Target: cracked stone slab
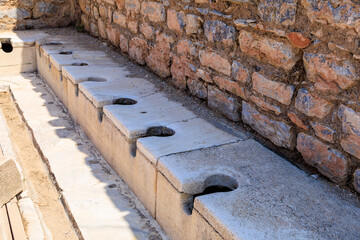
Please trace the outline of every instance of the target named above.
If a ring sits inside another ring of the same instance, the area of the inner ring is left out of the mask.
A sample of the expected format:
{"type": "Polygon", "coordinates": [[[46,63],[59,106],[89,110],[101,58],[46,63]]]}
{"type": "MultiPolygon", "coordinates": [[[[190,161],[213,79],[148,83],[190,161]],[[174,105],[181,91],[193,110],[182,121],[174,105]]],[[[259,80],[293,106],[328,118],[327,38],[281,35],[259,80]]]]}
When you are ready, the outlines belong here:
{"type": "Polygon", "coordinates": [[[97,107],[103,107],[106,105],[112,104],[115,99],[122,98],[129,98],[135,100],[137,100],[141,98],[155,93],[156,89],[154,85],[145,79],[141,78],[136,78],[128,77],[129,72],[125,69],[119,68],[115,73],[111,75],[107,74],[102,76],[103,78],[108,79],[106,82],[98,82],[84,81],[79,84],[79,90],[97,107]]]}
{"type": "Polygon", "coordinates": [[[194,207],[225,239],[355,239],[359,238],[360,226],[358,222],[360,215],[360,203],[354,196],[340,189],[336,189],[329,183],[323,180],[313,178],[253,140],[246,140],[231,144],[163,157],[159,160],[158,169],[179,191],[193,194],[202,192],[206,186],[205,181],[209,176],[224,175],[230,176],[238,182],[238,187],[235,191],[203,195],[195,198],[194,207]]]}
{"type": "Polygon", "coordinates": [[[104,113],[126,137],[132,139],[146,135],[148,128],[156,126],[165,126],[175,122],[181,122],[196,118],[195,114],[185,108],[180,104],[170,100],[161,93],[157,93],[149,96],[140,98],[141,99],[135,98],[138,102],[133,105],[109,105],[104,107],[104,113]]]}
{"type": "Polygon", "coordinates": [[[138,139],[137,144],[138,150],[144,154],[144,156],[156,166],[159,159],[164,156],[176,153],[191,151],[203,148],[213,147],[225,144],[232,143],[239,141],[240,139],[217,128],[203,119],[197,118],[186,121],[181,121],[165,125],[176,132],[173,136],[165,137],[147,137],[138,139]]]}

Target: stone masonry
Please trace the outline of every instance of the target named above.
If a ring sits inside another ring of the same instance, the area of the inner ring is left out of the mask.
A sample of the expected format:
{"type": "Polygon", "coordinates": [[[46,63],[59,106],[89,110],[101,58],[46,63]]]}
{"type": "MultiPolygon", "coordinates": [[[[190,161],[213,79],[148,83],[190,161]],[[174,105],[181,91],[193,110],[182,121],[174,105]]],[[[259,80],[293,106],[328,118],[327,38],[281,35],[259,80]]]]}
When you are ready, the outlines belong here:
{"type": "Polygon", "coordinates": [[[175,86],[207,102],[208,106],[234,121],[242,121],[279,147],[301,152],[306,163],[315,167],[323,174],[337,184],[348,184],[360,192],[360,4],[358,0],[198,0],[79,0],[78,4],[82,14],[77,14],[77,2],[69,0],[62,1],[22,0],[17,2],[12,0],[0,0],[0,30],[63,26],[74,23],[78,15],[85,29],[94,36],[108,40],[138,64],[146,65],[156,74],[171,81],[175,86]]]}
{"type": "Polygon", "coordinates": [[[167,0],[158,1],[144,0],[80,0],[82,24],[92,35],[107,39],[139,64],[145,64],[159,76],[169,78],[174,85],[181,89],[188,90],[197,97],[207,101],[208,105],[233,121],[242,121],[278,146],[300,152],[306,163],[316,167],[319,171],[337,184],[349,184],[359,191],[360,187],[360,57],[360,3],[354,0],[327,1],[319,0],[222,0],[185,0],[181,1],[167,0]]]}
{"type": "Polygon", "coordinates": [[[0,31],[5,31],[15,29],[28,29],[50,27],[63,27],[75,23],[77,19],[77,5],[76,1],[70,0],[45,0],[47,1],[39,0],[0,0],[0,31]]]}

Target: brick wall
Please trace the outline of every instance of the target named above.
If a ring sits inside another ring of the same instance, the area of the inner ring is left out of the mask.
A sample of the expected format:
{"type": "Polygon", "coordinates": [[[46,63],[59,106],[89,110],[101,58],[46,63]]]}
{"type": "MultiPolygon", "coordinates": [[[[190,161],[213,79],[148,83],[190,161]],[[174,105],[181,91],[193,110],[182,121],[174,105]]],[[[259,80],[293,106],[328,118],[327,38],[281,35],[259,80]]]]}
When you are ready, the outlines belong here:
{"type": "Polygon", "coordinates": [[[76,12],[77,4],[75,0],[48,0],[44,1],[40,0],[0,0],[0,31],[6,31],[16,29],[28,29],[50,27],[61,27],[76,23],[77,17],[76,12]]]}
{"type": "Polygon", "coordinates": [[[356,0],[336,0],[331,1],[313,0],[185,0],[181,1],[169,0],[158,1],[144,0],[80,0],[82,24],[92,35],[107,39],[139,64],[146,65],[161,77],[170,78],[173,84],[181,89],[186,89],[197,97],[207,101],[209,107],[218,111],[231,120],[242,121],[278,146],[300,152],[306,163],[316,167],[320,172],[336,183],[341,184],[350,184],[360,191],[360,86],[359,82],[360,70],[360,3],[356,0]]]}

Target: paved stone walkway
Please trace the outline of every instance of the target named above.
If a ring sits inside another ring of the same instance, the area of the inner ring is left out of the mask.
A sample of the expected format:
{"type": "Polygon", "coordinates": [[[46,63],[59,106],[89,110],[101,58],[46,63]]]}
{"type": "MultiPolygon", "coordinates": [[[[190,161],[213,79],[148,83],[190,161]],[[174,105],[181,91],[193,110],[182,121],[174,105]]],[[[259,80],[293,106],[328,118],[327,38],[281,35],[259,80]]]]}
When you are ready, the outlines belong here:
{"type": "Polygon", "coordinates": [[[80,128],[73,121],[62,105],[41,79],[33,73],[7,77],[0,77],[0,85],[9,85],[16,101],[21,110],[27,123],[32,130],[35,138],[42,152],[49,162],[52,172],[55,176],[73,216],[82,234],[85,239],[168,239],[157,223],[148,213],[122,180],[114,172],[100,155],[80,128]]]}

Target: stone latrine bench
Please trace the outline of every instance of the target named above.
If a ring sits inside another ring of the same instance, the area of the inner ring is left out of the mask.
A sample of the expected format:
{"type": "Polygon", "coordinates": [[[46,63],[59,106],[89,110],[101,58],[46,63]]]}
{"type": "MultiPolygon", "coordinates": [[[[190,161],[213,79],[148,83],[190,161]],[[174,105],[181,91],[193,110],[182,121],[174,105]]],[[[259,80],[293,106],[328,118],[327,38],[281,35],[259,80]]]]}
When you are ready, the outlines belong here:
{"type": "Polygon", "coordinates": [[[170,100],[144,77],[132,77],[128,69],[103,53],[95,50],[86,42],[77,41],[75,37],[59,36],[47,36],[36,43],[36,59],[38,71],[49,85],[59,97],[74,119],[78,123],[119,176],[123,178],[151,214],[159,223],[171,239],[357,239],[360,235],[360,208],[335,192],[327,182],[309,176],[280,157],[253,140],[240,138],[217,128],[176,102],[170,100]]]}
{"type": "Polygon", "coordinates": [[[37,68],[35,52],[35,44],[37,39],[41,39],[47,35],[39,31],[33,31],[29,32],[18,32],[16,33],[12,32],[0,33],[0,76],[18,75],[21,72],[34,72],[37,68]]]}

